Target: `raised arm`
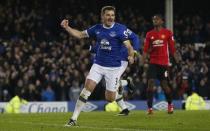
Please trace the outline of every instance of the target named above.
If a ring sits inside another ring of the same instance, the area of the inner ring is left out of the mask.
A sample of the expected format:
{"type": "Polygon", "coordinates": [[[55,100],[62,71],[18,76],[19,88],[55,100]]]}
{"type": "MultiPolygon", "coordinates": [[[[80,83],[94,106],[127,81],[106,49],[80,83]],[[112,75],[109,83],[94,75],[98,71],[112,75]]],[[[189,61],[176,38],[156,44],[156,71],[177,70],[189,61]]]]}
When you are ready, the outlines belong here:
{"type": "Polygon", "coordinates": [[[80,39],[88,37],[87,33],[84,31],[80,31],[69,26],[69,21],[65,19],[63,20],[62,21],[60,25],[72,36],[76,38],[80,39]]]}

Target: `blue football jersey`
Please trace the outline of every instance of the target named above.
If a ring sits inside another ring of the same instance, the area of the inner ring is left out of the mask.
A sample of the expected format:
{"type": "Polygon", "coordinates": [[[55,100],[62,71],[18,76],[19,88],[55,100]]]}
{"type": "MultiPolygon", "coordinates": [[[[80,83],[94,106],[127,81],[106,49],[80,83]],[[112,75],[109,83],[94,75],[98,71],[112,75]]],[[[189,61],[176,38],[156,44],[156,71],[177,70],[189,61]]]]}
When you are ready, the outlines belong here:
{"type": "Polygon", "coordinates": [[[128,40],[128,36],[126,32],[127,31],[127,27],[123,25],[118,23],[114,23],[112,27],[109,28],[105,27],[101,24],[97,24],[86,30],[88,36],[95,39],[97,44],[99,44],[97,49],[94,63],[95,63],[102,66],[109,67],[117,67],[121,66],[121,54],[120,49],[121,51],[122,46],[124,46],[123,41],[128,40]]]}
{"type": "MultiPolygon", "coordinates": [[[[134,50],[139,51],[141,44],[141,42],[138,36],[138,35],[131,31],[132,30],[127,29],[126,33],[127,33],[128,38],[131,42],[132,46],[133,46],[134,50]]],[[[124,44],[120,50],[121,53],[120,54],[121,57],[120,57],[122,61],[127,61],[128,59],[127,60],[128,56],[128,50],[125,46],[124,44]]],[[[95,53],[97,52],[99,48],[99,44],[97,43],[93,46],[91,46],[90,51],[91,53],[95,53]]]]}

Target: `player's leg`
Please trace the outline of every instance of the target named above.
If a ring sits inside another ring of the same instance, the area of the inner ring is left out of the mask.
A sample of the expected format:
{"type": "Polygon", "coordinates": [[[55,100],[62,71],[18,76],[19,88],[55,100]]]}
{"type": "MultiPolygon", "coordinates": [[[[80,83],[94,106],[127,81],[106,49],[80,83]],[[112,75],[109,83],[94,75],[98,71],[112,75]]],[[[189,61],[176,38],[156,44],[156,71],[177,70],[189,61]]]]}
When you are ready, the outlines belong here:
{"type": "Polygon", "coordinates": [[[117,93],[117,91],[113,91],[107,90],[105,92],[105,98],[108,102],[112,102],[115,101],[117,93]]]}
{"type": "MultiPolygon", "coordinates": [[[[121,79],[120,82],[120,86],[123,87],[128,86],[129,91],[130,93],[134,93],[135,86],[134,85],[132,77],[128,76],[130,77],[127,77],[127,79],[121,79]]],[[[122,75],[125,71],[128,65],[128,61],[121,61],[120,74],[121,77],[122,75]]]]}
{"type": "Polygon", "coordinates": [[[148,80],[147,95],[147,102],[148,110],[148,114],[152,114],[153,112],[153,107],[152,109],[153,105],[153,101],[154,91],[155,79],[150,79],[148,80]]]}
{"type": "Polygon", "coordinates": [[[92,92],[96,86],[96,82],[92,80],[88,79],[86,79],[85,86],[81,92],[79,98],[76,103],[74,112],[72,116],[73,121],[74,120],[77,120],[78,116],[80,113],[82,108],[83,108],[87,101],[89,96],[90,96],[92,92]]]}
{"type": "Polygon", "coordinates": [[[160,78],[161,82],[160,83],[163,90],[165,94],[167,102],[168,102],[168,113],[171,114],[173,113],[173,109],[172,98],[172,91],[168,83],[169,78],[167,77],[169,77],[167,69],[167,67],[161,67],[160,72],[160,76],[161,74],[160,78]]]}
{"type": "Polygon", "coordinates": [[[128,86],[129,91],[132,95],[134,93],[135,89],[135,87],[132,77],[128,76],[127,79],[124,79],[120,80],[120,82],[121,84],[119,85],[123,87],[128,86]]]}
{"type": "Polygon", "coordinates": [[[147,92],[147,100],[148,112],[146,113],[151,114],[153,113],[153,107],[152,109],[153,105],[153,99],[154,93],[155,79],[157,78],[156,69],[157,71],[156,67],[157,69],[156,65],[152,64],[150,64],[148,69],[147,76],[148,80],[147,85],[148,83],[147,92]]]}
{"type": "Polygon", "coordinates": [[[122,110],[118,115],[121,116],[127,116],[129,113],[130,112],[127,107],[123,98],[123,90],[124,90],[122,86],[120,84],[118,91],[117,98],[116,96],[116,101],[119,106],[122,110]]]}
{"type": "Polygon", "coordinates": [[[168,103],[168,113],[171,114],[173,113],[173,108],[174,110],[172,102],[172,93],[171,89],[168,84],[167,80],[162,80],[161,83],[161,87],[163,88],[166,98],[166,99],[168,103]]]}
{"type": "MultiPolygon", "coordinates": [[[[123,87],[128,85],[128,81],[126,80],[120,80],[119,86],[118,88],[118,92],[116,97],[116,101],[119,106],[122,110],[118,115],[123,116],[125,116],[129,114],[129,111],[124,101],[123,97],[123,93],[124,89],[123,87]]],[[[121,66],[119,71],[119,75],[122,76],[122,75],[126,69],[128,65],[128,62],[126,61],[121,61],[121,66]]]]}
{"type": "Polygon", "coordinates": [[[104,76],[106,82],[106,86],[105,97],[108,102],[112,102],[115,101],[118,95],[118,90],[120,77],[121,73],[120,75],[121,71],[120,73],[120,67],[118,68],[116,68],[112,69],[114,68],[106,69],[105,72],[106,72],[104,76]]]}
{"type": "Polygon", "coordinates": [[[79,115],[82,109],[85,105],[89,97],[95,88],[98,82],[102,79],[102,75],[98,73],[100,69],[97,65],[94,64],[91,68],[90,72],[86,79],[84,88],[83,89],[80,94],[79,98],[76,103],[74,111],[72,116],[68,123],[67,122],[66,126],[76,126],[76,122],[79,115]]]}

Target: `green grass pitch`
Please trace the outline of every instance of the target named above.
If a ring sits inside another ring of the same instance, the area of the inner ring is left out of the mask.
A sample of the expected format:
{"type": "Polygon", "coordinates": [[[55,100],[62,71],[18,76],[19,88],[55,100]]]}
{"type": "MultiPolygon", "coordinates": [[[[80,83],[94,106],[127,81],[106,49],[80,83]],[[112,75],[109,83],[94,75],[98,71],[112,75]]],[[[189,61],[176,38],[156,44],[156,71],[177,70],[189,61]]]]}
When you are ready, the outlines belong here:
{"type": "Polygon", "coordinates": [[[153,115],[148,115],[143,111],[131,111],[130,116],[116,116],[116,113],[100,112],[92,112],[86,113],[82,112],[80,116],[78,121],[79,127],[64,127],[64,125],[67,121],[71,115],[71,113],[54,113],[32,114],[0,114],[0,131],[210,131],[210,111],[178,111],[176,110],[174,114],[170,115],[163,111],[155,111],[153,115]]]}

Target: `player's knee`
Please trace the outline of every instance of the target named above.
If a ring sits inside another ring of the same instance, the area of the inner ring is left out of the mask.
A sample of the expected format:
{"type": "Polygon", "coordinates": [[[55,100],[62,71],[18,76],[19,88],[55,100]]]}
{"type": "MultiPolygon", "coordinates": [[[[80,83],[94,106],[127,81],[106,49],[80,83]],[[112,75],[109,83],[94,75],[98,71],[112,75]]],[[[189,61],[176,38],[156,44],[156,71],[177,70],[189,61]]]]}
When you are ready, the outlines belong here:
{"type": "Polygon", "coordinates": [[[160,86],[164,89],[167,89],[168,88],[168,84],[166,80],[162,80],[160,84],[162,85],[160,86]]]}
{"type": "Polygon", "coordinates": [[[164,81],[161,81],[161,86],[166,93],[170,93],[171,91],[170,87],[169,86],[167,81],[166,80],[162,80],[164,81]]]}
{"type": "Polygon", "coordinates": [[[154,92],[154,88],[152,88],[148,87],[146,91],[148,92],[146,93],[154,92]]]}
{"type": "Polygon", "coordinates": [[[154,85],[155,85],[155,81],[153,79],[149,79],[148,82],[148,89],[153,89],[154,85]]]}
{"type": "Polygon", "coordinates": [[[171,92],[171,88],[169,86],[165,86],[164,88],[163,86],[163,90],[166,92],[164,93],[168,93],[167,94],[171,92]]]}
{"type": "Polygon", "coordinates": [[[95,82],[91,80],[87,79],[85,83],[85,88],[91,92],[93,91],[96,85],[96,82],[95,82]]]}

